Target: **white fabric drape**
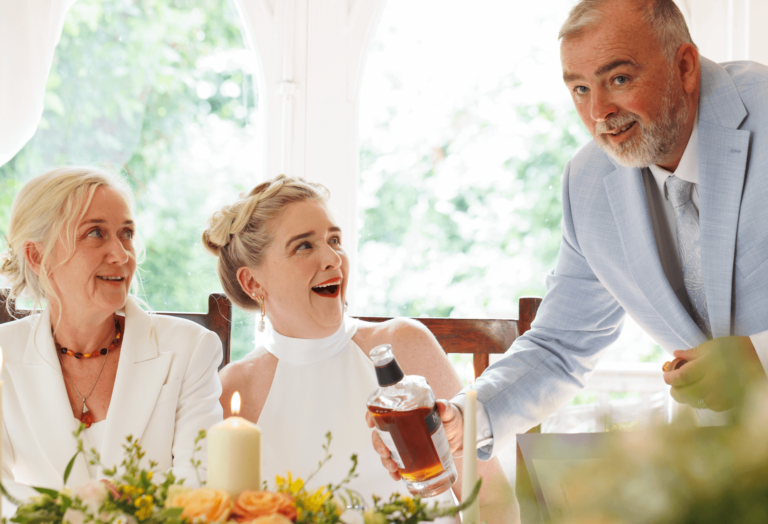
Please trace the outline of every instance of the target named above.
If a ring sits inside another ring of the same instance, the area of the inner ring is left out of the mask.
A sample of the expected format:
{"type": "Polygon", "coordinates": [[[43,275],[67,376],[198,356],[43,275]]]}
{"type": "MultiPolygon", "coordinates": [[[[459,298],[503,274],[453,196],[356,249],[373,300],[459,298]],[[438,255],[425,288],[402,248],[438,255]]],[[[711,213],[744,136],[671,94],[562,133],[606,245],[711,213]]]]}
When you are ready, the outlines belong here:
{"type": "Polygon", "coordinates": [[[59,42],[66,14],[76,0],[0,0],[0,166],[9,161],[34,135],[43,112],[46,81],[50,70],[55,49],[59,42]]]}

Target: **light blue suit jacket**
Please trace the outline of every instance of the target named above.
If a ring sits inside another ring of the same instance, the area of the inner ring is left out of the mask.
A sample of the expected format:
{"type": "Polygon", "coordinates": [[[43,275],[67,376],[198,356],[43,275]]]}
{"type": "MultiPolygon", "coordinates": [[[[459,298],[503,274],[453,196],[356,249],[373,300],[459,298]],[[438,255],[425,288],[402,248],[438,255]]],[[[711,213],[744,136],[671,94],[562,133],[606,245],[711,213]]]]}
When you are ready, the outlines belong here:
{"type": "MultiPolygon", "coordinates": [[[[516,434],[535,426],[584,387],[587,373],[593,370],[601,354],[618,336],[627,313],[666,350],[693,348],[707,340],[676,296],[663,271],[655,241],[641,170],[619,166],[591,141],[567,164],[563,177],[563,238],[556,268],[547,278],[547,292],[530,331],[518,339],[500,361],[489,367],[477,381],[478,397],[488,412],[496,450],[510,442],[516,434]]],[[[768,128],[768,67],[752,62],[737,62],[719,65],[702,57],[698,129],[700,220],[704,282],[713,336],[750,335],[768,330],[768,128]]],[[[486,459],[490,449],[486,447],[479,454],[486,459]]]]}

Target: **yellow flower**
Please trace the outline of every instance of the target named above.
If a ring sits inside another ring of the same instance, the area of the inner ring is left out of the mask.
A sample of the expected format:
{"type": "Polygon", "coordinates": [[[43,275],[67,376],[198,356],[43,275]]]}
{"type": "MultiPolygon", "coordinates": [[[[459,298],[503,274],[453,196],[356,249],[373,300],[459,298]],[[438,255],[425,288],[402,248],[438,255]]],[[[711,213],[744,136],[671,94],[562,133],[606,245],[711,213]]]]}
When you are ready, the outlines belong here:
{"type": "Polygon", "coordinates": [[[325,488],[321,487],[311,495],[307,497],[303,500],[304,507],[311,512],[315,512],[319,511],[322,506],[327,499],[331,496],[331,492],[324,492],[325,488]]]}
{"type": "Polygon", "coordinates": [[[294,482],[292,475],[289,470],[287,473],[287,482],[285,478],[276,475],[276,483],[278,491],[285,492],[295,495],[304,487],[304,482],[301,478],[297,478],[294,482]]]}
{"type": "Polygon", "coordinates": [[[413,499],[409,497],[405,497],[403,500],[407,510],[409,513],[413,513],[415,509],[415,505],[413,499]]]}
{"type": "Polygon", "coordinates": [[[153,472],[152,471],[148,471],[147,474],[147,478],[148,480],[152,480],[153,476],[153,472]]]}
{"type": "Polygon", "coordinates": [[[150,495],[145,495],[136,499],[135,503],[133,504],[137,507],[137,511],[135,515],[138,520],[145,520],[151,516],[154,508],[153,497],[150,495]]]}

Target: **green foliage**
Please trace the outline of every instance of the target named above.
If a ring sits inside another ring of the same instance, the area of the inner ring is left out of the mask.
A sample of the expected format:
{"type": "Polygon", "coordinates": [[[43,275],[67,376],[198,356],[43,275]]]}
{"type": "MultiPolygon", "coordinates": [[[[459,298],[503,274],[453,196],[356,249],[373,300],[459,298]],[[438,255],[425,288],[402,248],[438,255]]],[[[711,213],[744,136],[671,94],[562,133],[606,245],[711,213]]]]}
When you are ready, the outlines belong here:
{"type": "MultiPolygon", "coordinates": [[[[238,26],[238,16],[231,3],[211,0],[79,0],[67,15],[46,88],[45,109],[35,137],[9,162],[0,168],[0,234],[6,231],[11,200],[22,183],[50,167],[65,164],[96,164],[124,173],[135,194],[138,233],[146,248],[146,259],[140,271],[142,296],[154,311],[206,311],[208,293],[220,290],[213,259],[202,250],[200,236],[208,215],[256,183],[254,152],[254,120],[258,103],[251,74],[251,59],[238,26]]],[[[232,345],[235,360],[253,348],[253,319],[237,310],[232,345]]]]}
{"type": "MultiPolygon", "coordinates": [[[[515,122],[500,123],[498,117],[479,110],[480,103],[502,104],[517,87],[511,79],[504,79],[497,87],[476,95],[465,107],[456,110],[437,147],[426,140],[408,143],[395,151],[379,149],[378,143],[389,137],[386,122],[374,133],[374,139],[363,142],[360,154],[361,167],[362,221],[360,240],[360,259],[363,311],[368,315],[445,316],[486,316],[499,307],[494,302],[514,303],[517,297],[528,294],[544,295],[543,274],[553,268],[559,250],[561,210],[560,178],[566,163],[589,138],[572,107],[565,109],[545,103],[521,106],[508,114],[515,122]],[[510,126],[525,130],[524,134],[505,136],[510,126]],[[412,159],[408,164],[392,160],[397,156],[412,159]],[[510,145],[499,144],[499,136],[509,138],[510,145]]],[[[396,107],[389,118],[398,117],[396,107]]]]}

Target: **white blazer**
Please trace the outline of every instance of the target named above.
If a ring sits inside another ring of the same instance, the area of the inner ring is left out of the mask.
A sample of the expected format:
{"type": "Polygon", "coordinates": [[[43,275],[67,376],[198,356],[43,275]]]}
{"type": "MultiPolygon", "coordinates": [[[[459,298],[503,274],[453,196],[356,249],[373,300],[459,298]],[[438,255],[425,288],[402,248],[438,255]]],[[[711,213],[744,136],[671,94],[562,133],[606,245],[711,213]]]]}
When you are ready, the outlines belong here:
{"type": "MultiPolygon", "coordinates": [[[[129,434],[138,439],[146,454],[144,460],[158,462],[157,471],[164,472],[172,468],[175,476],[186,479],[185,485],[197,485],[197,480],[190,461],[197,433],[222,420],[223,415],[219,400],[222,390],[217,371],[222,355],[220,339],[213,333],[190,321],[145,312],[129,298],[125,307],[125,332],[112,396],[105,424],[101,460],[105,466],[119,465],[123,458],[123,446],[129,434]]],[[[60,489],[67,464],[76,451],[76,441],[72,434],[80,424],[73,416],[51,332],[49,310],[0,326],[0,339],[4,360],[2,372],[2,481],[16,494],[26,498],[31,491],[18,484],[60,489]]],[[[80,455],[75,463],[67,484],[71,486],[82,485],[90,479],[85,459],[80,455]]],[[[201,476],[206,474],[206,449],[204,445],[195,457],[202,461],[201,476]]]]}

